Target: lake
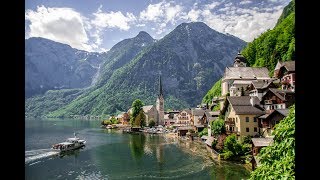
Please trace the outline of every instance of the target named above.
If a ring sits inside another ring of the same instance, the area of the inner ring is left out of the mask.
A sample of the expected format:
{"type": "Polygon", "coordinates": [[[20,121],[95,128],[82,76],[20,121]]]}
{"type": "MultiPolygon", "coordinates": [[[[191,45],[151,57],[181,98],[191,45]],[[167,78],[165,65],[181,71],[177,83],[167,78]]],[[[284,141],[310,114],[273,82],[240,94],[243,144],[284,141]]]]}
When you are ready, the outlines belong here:
{"type": "Polygon", "coordinates": [[[25,124],[25,149],[26,153],[25,172],[25,179],[43,180],[44,179],[185,179],[248,179],[250,172],[243,167],[243,166],[227,162],[216,162],[210,159],[206,150],[206,147],[199,142],[183,141],[177,139],[167,138],[161,135],[137,134],[124,134],[119,131],[100,128],[100,121],[67,119],[26,119],[25,124]],[[86,146],[82,149],[76,150],[62,156],[50,154],[50,148],[53,144],[61,142],[72,136],[75,131],[78,137],[87,140],[86,146]]]}

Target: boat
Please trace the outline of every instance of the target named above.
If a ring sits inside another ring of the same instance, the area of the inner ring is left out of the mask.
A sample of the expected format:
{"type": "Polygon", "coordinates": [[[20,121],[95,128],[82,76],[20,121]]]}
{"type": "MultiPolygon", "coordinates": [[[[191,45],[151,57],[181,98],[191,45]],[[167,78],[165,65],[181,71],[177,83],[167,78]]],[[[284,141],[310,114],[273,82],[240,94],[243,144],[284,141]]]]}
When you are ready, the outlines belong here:
{"type": "Polygon", "coordinates": [[[60,152],[64,152],[72,150],[78,149],[85,146],[86,142],[86,141],[77,137],[76,136],[74,132],[74,137],[72,138],[67,138],[65,142],[58,143],[53,145],[52,148],[52,149],[60,152]]]}

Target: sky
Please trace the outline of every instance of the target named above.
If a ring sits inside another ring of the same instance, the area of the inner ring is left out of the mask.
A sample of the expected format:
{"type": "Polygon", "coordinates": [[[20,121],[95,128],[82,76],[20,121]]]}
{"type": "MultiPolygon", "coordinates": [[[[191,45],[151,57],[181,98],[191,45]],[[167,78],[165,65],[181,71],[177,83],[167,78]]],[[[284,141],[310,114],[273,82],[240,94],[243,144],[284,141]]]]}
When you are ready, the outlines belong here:
{"type": "Polygon", "coordinates": [[[111,49],[117,43],[124,39],[135,37],[141,31],[145,31],[151,35],[154,39],[160,39],[172,31],[175,27],[184,22],[204,22],[211,28],[219,32],[226,34],[231,34],[249,43],[265,31],[274,27],[283,9],[291,0],[174,0],[176,1],[168,0],[25,0],[25,39],[32,37],[41,37],[69,45],[74,48],[91,52],[105,52],[111,49]]]}

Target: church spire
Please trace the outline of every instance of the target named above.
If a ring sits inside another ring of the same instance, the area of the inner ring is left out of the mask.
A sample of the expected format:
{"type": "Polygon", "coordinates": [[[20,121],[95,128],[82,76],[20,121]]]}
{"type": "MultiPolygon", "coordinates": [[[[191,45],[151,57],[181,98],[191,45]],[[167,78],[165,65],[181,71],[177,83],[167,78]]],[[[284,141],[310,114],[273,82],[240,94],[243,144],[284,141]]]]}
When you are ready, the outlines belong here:
{"type": "Polygon", "coordinates": [[[159,75],[159,96],[163,96],[163,92],[162,85],[161,75],[159,75]]]}

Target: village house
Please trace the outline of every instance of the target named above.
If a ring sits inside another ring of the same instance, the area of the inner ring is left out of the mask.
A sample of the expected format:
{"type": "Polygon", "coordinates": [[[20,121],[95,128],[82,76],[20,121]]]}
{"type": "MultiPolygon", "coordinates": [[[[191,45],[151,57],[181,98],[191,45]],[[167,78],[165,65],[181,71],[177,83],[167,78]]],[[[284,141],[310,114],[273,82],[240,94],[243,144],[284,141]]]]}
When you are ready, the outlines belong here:
{"type": "Polygon", "coordinates": [[[274,109],[286,109],[295,103],[295,93],[289,90],[284,90],[273,88],[269,88],[264,95],[261,100],[261,104],[262,104],[264,108],[267,112],[274,109]]]}
{"type": "MultiPolygon", "coordinates": [[[[157,112],[157,111],[154,105],[145,105],[147,106],[143,106],[142,109],[145,116],[145,120],[146,126],[149,126],[150,121],[155,121],[156,123],[156,119],[158,115],[157,112]]],[[[132,108],[130,108],[127,113],[130,114],[132,113],[132,108]]]]}
{"type": "Polygon", "coordinates": [[[192,109],[191,110],[192,118],[191,122],[194,127],[194,131],[197,132],[201,132],[204,128],[206,124],[207,123],[202,121],[203,114],[207,111],[201,108],[194,108],[192,109]]]}
{"type": "Polygon", "coordinates": [[[273,138],[252,138],[252,156],[253,156],[251,160],[252,166],[252,170],[253,170],[258,166],[260,165],[259,160],[257,157],[257,156],[259,153],[261,149],[261,148],[271,145],[273,142],[273,138]]]}
{"type": "Polygon", "coordinates": [[[276,85],[272,82],[275,80],[254,80],[256,81],[252,81],[248,89],[249,91],[249,96],[255,96],[259,98],[260,101],[265,94],[266,92],[269,88],[276,88],[276,85]]]}
{"type": "Polygon", "coordinates": [[[152,121],[156,122],[157,115],[157,111],[154,105],[147,105],[149,106],[144,106],[142,107],[144,114],[146,118],[146,125],[149,126],[149,123],[152,121]]]}
{"type": "Polygon", "coordinates": [[[259,128],[257,119],[256,117],[266,113],[264,110],[259,104],[259,100],[257,97],[249,96],[228,96],[225,101],[223,111],[222,109],[221,114],[225,116],[225,123],[227,134],[233,133],[237,135],[237,139],[242,139],[246,136],[256,136],[259,132],[258,128],[259,128]]]}
{"type": "MultiPolygon", "coordinates": [[[[246,66],[247,62],[246,58],[242,55],[239,52],[238,54],[235,58],[234,62],[233,67],[226,67],[225,70],[224,74],[222,78],[221,87],[221,97],[225,97],[229,94],[231,96],[245,96],[249,95],[249,88],[251,84],[252,81],[259,80],[271,80],[268,69],[265,67],[248,67],[246,66]]],[[[224,101],[220,101],[220,110],[222,110],[224,104],[225,98],[224,101]]]]}
{"type": "Polygon", "coordinates": [[[268,137],[272,136],[272,133],[276,124],[277,124],[287,116],[289,112],[289,109],[277,109],[275,110],[271,110],[271,112],[260,116],[256,118],[258,118],[259,130],[259,134],[263,136],[264,137],[268,137]]]}
{"type": "Polygon", "coordinates": [[[282,85],[282,89],[284,90],[288,90],[295,91],[295,61],[288,61],[282,62],[278,61],[274,71],[274,77],[280,79],[282,85]]]}
{"type": "Polygon", "coordinates": [[[130,117],[128,113],[127,112],[123,112],[119,114],[115,117],[122,125],[128,125],[130,120],[130,117]]]}
{"type": "Polygon", "coordinates": [[[169,112],[165,112],[164,119],[165,125],[168,126],[173,125],[177,122],[177,118],[180,111],[167,111],[169,112]]]}
{"type": "Polygon", "coordinates": [[[224,74],[222,78],[221,86],[221,90],[222,96],[223,96],[227,95],[230,91],[230,87],[234,87],[232,88],[236,90],[237,91],[232,93],[237,94],[238,94],[239,90],[241,93],[241,87],[245,88],[246,87],[251,84],[251,81],[256,80],[270,80],[269,73],[268,69],[265,67],[246,67],[246,59],[239,52],[238,54],[235,58],[234,62],[233,67],[226,67],[224,74]]]}
{"type": "Polygon", "coordinates": [[[192,125],[191,121],[192,117],[191,111],[190,109],[186,109],[184,110],[183,110],[179,113],[177,117],[177,121],[175,125],[176,126],[190,126],[192,125]]]}

